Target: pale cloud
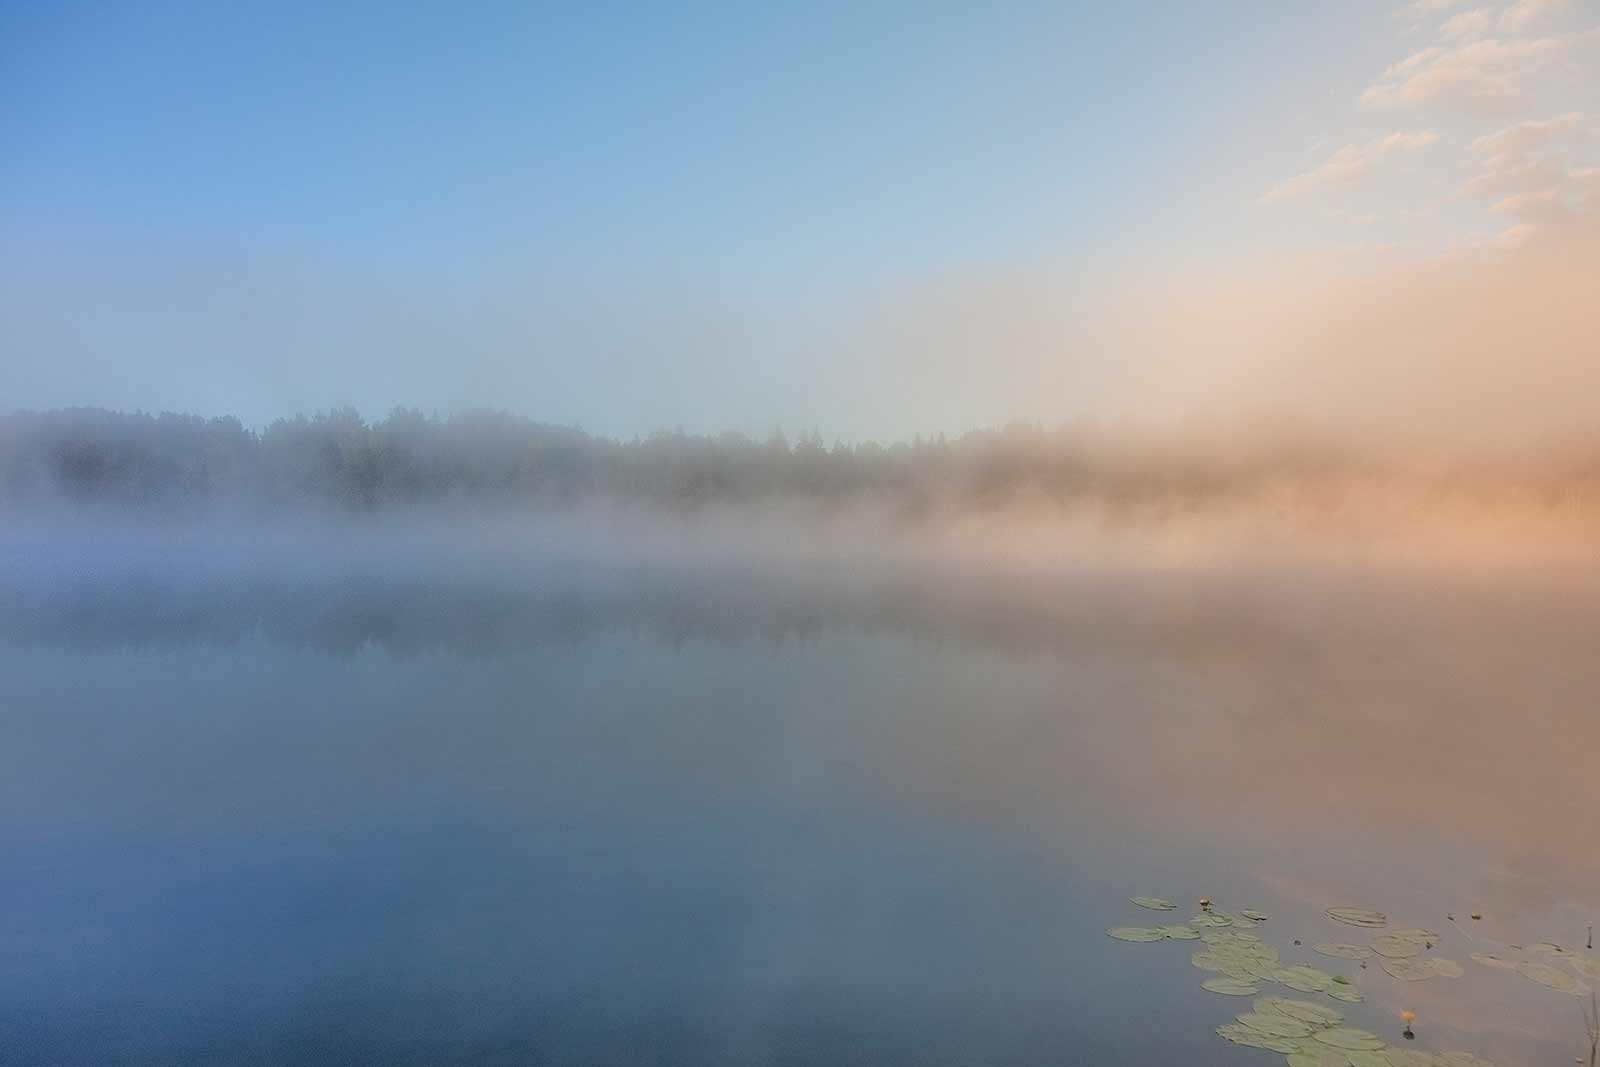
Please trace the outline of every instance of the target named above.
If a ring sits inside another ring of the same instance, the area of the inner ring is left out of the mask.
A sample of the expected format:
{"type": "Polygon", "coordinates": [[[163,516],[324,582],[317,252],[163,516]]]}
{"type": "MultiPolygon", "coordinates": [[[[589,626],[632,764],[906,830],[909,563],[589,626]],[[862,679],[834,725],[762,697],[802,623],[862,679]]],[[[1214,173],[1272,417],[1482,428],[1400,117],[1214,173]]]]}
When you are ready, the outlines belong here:
{"type": "Polygon", "coordinates": [[[1580,36],[1574,33],[1525,40],[1505,41],[1489,38],[1449,48],[1434,47],[1417,53],[1386,71],[1383,78],[1364,92],[1360,103],[1373,107],[1413,107],[1436,102],[1460,102],[1475,110],[1503,110],[1522,101],[1522,84],[1527,77],[1569,56],[1580,36]]]}
{"type": "Polygon", "coordinates": [[[1569,204],[1561,189],[1548,188],[1507,197],[1495,204],[1490,210],[1495,214],[1517,219],[1526,223],[1557,224],[1571,220],[1576,214],[1575,205],[1569,204]]]}
{"type": "Polygon", "coordinates": [[[1568,0],[1519,0],[1501,15],[1501,25],[1508,30],[1515,31],[1521,30],[1546,17],[1564,10],[1568,5],[1568,0]]]}
{"type": "Polygon", "coordinates": [[[1369,142],[1347,144],[1337,150],[1320,166],[1285,180],[1267,191],[1262,198],[1266,203],[1290,199],[1320,188],[1349,186],[1358,183],[1372,174],[1385,159],[1397,153],[1418,151],[1436,142],[1439,136],[1433,131],[1397,132],[1369,142]]]}
{"type": "Polygon", "coordinates": [[[1565,156],[1558,152],[1537,154],[1553,142],[1581,131],[1582,116],[1576,112],[1544,120],[1521,123],[1475,139],[1471,148],[1483,162],[1484,170],[1466,183],[1461,191],[1470,198],[1497,201],[1491,210],[1498,214],[1548,223],[1564,221],[1589,198],[1591,168],[1573,170],[1565,156]]]}
{"type": "Polygon", "coordinates": [[[1574,112],[1544,120],[1524,122],[1475,139],[1472,143],[1473,152],[1491,162],[1519,157],[1544,146],[1558,137],[1576,130],[1582,121],[1581,113],[1574,112]]]}
{"type": "Polygon", "coordinates": [[[1492,14],[1488,8],[1480,8],[1475,10],[1458,13],[1447,20],[1440,29],[1446,34],[1452,36],[1478,35],[1489,31],[1493,24],[1492,14]]]}
{"type": "Polygon", "coordinates": [[[1567,169],[1561,161],[1547,158],[1529,158],[1498,165],[1470,179],[1462,188],[1463,194],[1470,198],[1480,200],[1496,200],[1523,192],[1561,185],[1570,178],[1567,169]]]}

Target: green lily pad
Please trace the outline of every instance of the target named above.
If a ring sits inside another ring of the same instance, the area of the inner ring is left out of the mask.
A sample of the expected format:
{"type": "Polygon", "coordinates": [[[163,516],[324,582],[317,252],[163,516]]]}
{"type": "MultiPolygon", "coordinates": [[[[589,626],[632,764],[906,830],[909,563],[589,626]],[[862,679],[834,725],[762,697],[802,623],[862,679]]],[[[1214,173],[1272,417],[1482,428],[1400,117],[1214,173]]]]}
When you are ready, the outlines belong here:
{"type": "Polygon", "coordinates": [[[1346,1053],[1350,1067],[1391,1067],[1390,1061],[1386,1057],[1386,1050],[1353,1050],[1346,1053]]]}
{"type": "Polygon", "coordinates": [[[1420,928],[1405,928],[1388,931],[1390,936],[1413,942],[1425,948],[1431,947],[1438,944],[1441,939],[1440,935],[1436,932],[1420,928]]]}
{"type": "Polygon", "coordinates": [[[1266,1035],[1283,1038],[1311,1037],[1314,1028],[1302,1021],[1274,1013],[1251,1012],[1237,1016],[1237,1022],[1266,1035]]]}
{"type": "Polygon", "coordinates": [[[1316,1026],[1325,1027],[1338,1025],[1344,1021],[1344,1016],[1336,1010],[1310,1001],[1278,997],[1263,997],[1254,1002],[1254,1009],[1260,1013],[1277,1014],[1316,1026]]]}
{"type": "Polygon", "coordinates": [[[1480,953],[1472,953],[1470,958],[1483,965],[1502,970],[1517,971],[1517,963],[1492,954],[1480,953]]]}
{"type": "Polygon", "coordinates": [[[1584,977],[1600,981],[1600,960],[1582,954],[1573,956],[1567,961],[1573,970],[1584,977]]]}
{"type": "Polygon", "coordinates": [[[1336,1000],[1346,1003],[1364,1003],[1364,995],[1352,985],[1336,983],[1325,991],[1327,995],[1336,1000]]]}
{"type": "Polygon", "coordinates": [[[1320,1031],[1314,1035],[1316,1040],[1332,1047],[1348,1050],[1378,1050],[1384,1048],[1386,1043],[1382,1038],[1371,1032],[1358,1029],[1341,1027],[1320,1031]]]}
{"type": "Polygon", "coordinates": [[[1237,996],[1254,996],[1260,992],[1259,985],[1224,976],[1207,979],[1200,984],[1202,988],[1219,994],[1237,996]]]}
{"type": "Polygon", "coordinates": [[[1552,966],[1539,962],[1523,962],[1516,965],[1517,972],[1523,976],[1542,985],[1568,993],[1578,992],[1582,984],[1571,975],[1552,966]]]}
{"type": "Polygon", "coordinates": [[[1328,917],[1345,924],[1369,928],[1377,928],[1386,925],[1387,917],[1382,913],[1369,908],[1342,906],[1326,909],[1328,917]]]}
{"type": "Polygon", "coordinates": [[[1371,958],[1374,954],[1372,950],[1363,946],[1345,943],[1323,943],[1311,946],[1314,951],[1325,956],[1350,960],[1363,960],[1371,958]]]}
{"type": "Polygon", "coordinates": [[[1288,1055],[1287,1060],[1289,1067],[1351,1067],[1351,1061],[1348,1055],[1343,1051],[1324,1047],[1319,1050],[1302,1050],[1288,1055]]]}
{"type": "Polygon", "coordinates": [[[1176,910],[1178,905],[1174,902],[1159,897],[1141,896],[1130,897],[1131,902],[1141,907],[1153,910],[1164,911],[1176,910]]]}
{"type": "Polygon", "coordinates": [[[1207,927],[1211,928],[1226,927],[1232,925],[1231,917],[1211,912],[1202,912],[1189,919],[1189,925],[1195,927],[1207,927]]]}
{"type": "Polygon", "coordinates": [[[1217,1034],[1234,1043],[1248,1047],[1262,1048],[1285,1054],[1296,1051],[1300,1046],[1290,1039],[1273,1037],[1238,1023],[1230,1023],[1216,1028],[1217,1034]]]}
{"type": "Polygon", "coordinates": [[[1381,968],[1392,977],[1404,981],[1420,981],[1435,977],[1436,972],[1430,960],[1407,958],[1391,959],[1385,958],[1380,961],[1381,968]]]}
{"type": "Polygon", "coordinates": [[[1464,971],[1460,964],[1455,961],[1444,958],[1432,958],[1428,961],[1437,975],[1449,978],[1459,978],[1463,976],[1464,971]]]}
{"type": "Polygon", "coordinates": [[[1151,942],[1165,939],[1166,935],[1158,929],[1139,927],[1117,927],[1106,931],[1110,937],[1120,940],[1132,942],[1151,942]]]}
{"type": "Polygon", "coordinates": [[[1247,918],[1256,922],[1265,922],[1268,918],[1267,914],[1256,909],[1246,908],[1241,910],[1240,914],[1247,918]]]}
{"type": "Polygon", "coordinates": [[[1380,934],[1372,938],[1372,949],[1382,956],[1393,959],[1413,957],[1422,954],[1423,946],[1416,941],[1391,934],[1380,934]]]}
{"type": "Polygon", "coordinates": [[[1194,940],[1200,937],[1200,933],[1189,927],[1180,925],[1164,925],[1157,927],[1167,938],[1177,940],[1194,940]]]}
{"type": "Polygon", "coordinates": [[[1334,984],[1333,976],[1316,968],[1302,965],[1281,968],[1275,972],[1276,980],[1293,989],[1303,992],[1324,992],[1334,984]]]}

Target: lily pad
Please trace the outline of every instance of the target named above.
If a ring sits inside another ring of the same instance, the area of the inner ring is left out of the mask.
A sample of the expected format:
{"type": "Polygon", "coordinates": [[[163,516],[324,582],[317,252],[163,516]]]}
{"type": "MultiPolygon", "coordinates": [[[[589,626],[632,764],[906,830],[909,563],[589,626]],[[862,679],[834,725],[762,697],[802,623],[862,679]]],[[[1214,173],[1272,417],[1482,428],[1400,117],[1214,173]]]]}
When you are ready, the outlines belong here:
{"type": "Polygon", "coordinates": [[[1393,959],[1385,958],[1380,961],[1381,968],[1392,977],[1404,981],[1420,981],[1435,977],[1436,972],[1430,960],[1406,958],[1393,959]]]}
{"type": "Polygon", "coordinates": [[[1257,922],[1265,922],[1268,918],[1267,914],[1256,909],[1246,908],[1241,910],[1240,914],[1247,918],[1257,922]]]}
{"type": "Polygon", "coordinates": [[[1351,960],[1363,960],[1371,958],[1374,954],[1372,949],[1363,946],[1345,943],[1323,943],[1312,946],[1313,951],[1326,956],[1351,960]]]}
{"type": "Polygon", "coordinates": [[[1200,937],[1200,933],[1189,927],[1180,925],[1164,925],[1157,927],[1167,938],[1177,940],[1194,940],[1200,937]]]}
{"type": "Polygon", "coordinates": [[[1391,934],[1380,934],[1372,938],[1372,949],[1380,955],[1392,959],[1413,957],[1422,954],[1423,946],[1416,941],[1391,934]]]}
{"type": "Polygon", "coordinates": [[[1195,927],[1208,927],[1212,928],[1232,926],[1232,919],[1228,916],[1211,912],[1202,912],[1189,919],[1189,925],[1195,927]]]}
{"type": "Polygon", "coordinates": [[[1413,942],[1423,947],[1428,948],[1438,944],[1441,939],[1440,935],[1436,932],[1420,928],[1405,928],[1388,931],[1390,936],[1413,942]]]}
{"type": "Polygon", "coordinates": [[[1351,1067],[1392,1067],[1386,1055],[1386,1050],[1353,1050],[1346,1054],[1351,1067]]]}
{"type": "Polygon", "coordinates": [[[1159,929],[1139,927],[1117,927],[1106,931],[1110,937],[1120,940],[1134,942],[1151,942],[1165,939],[1167,935],[1159,929]]]}
{"type": "Polygon", "coordinates": [[[1460,964],[1455,961],[1444,958],[1432,958],[1427,961],[1437,975],[1449,978],[1459,978],[1463,976],[1464,971],[1460,964]]]}
{"type": "Polygon", "coordinates": [[[1344,1021],[1344,1016],[1337,1010],[1309,1001],[1277,997],[1262,997],[1253,1004],[1258,1013],[1277,1014],[1319,1027],[1337,1026],[1344,1021]]]}
{"type": "Polygon", "coordinates": [[[1377,928],[1386,925],[1387,917],[1382,913],[1368,908],[1348,906],[1342,906],[1327,909],[1328,918],[1351,925],[1369,928],[1377,928]]]}
{"type": "Polygon", "coordinates": [[[1202,988],[1219,994],[1237,996],[1254,996],[1261,991],[1258,985],[1225,976],[1209,978],[1201,983],[1202,988]]]}
{"type": "Polygon", "coordinates": [[[1584,977],[1600,981],[1600,960],[1583,955],[1574,955],[1567,961],[1573,970],[1584,977]]]}
{"type": "Polygon", "coordinates": [[[1159,897],[1143,896],[1130,897],[1131,902],[1141,907],[1153,910],[1164,911],[1176,910],[1178,905],[1174,902],[1159,897]]]}
{"type": "Polygon", "coordinates": [[[1528,947],[1527,951],[1545,954],[1561,954],[1567,951],[1560,945],[1546,941],[1541,941],[1528,947]]]}
{"type": "Polygon", "coordinates": [[[1324,992],[1334,984],[1333,976],[1316,968],[1303,965],[1299,965],[1280,969],[1274,973],[1277,981],[1293,989],[1303,992],[1324,992]]]}
{"type": "Polygon", "coordinates": [[[1378,1050],[1385,1047],[1386,1042],[1376,1034],[1360,1029],[1340,1027],[1321,1031],[1314,1035],[1316,1040],[1332,1047],[1348,1050],[1378,1050]]]}
{"type": "Polygon", "coordinates": [[[1364,995],[1352,985],[1336,983],[1325,991],[1327,995],[1336,1000],[1346,1003],[1364,1003],[1364,995]]]}
{"type": "Polygon", "coordinates": [[[1309,1037],[1315,1028],[1302,1021],[1274,1013],[1250,1012],[1237,1017],[1238,1023],[1269,1036],[1284,1038],[1309,1037]]]}
{"type": "Polygon", "coordinates": [[[1472,953],[1470,958],[1483,965],[1502,970],[1517,971],[1517,963],[1492,954],[1480,953],[1472,953]]]}
{"type": "Polygon", "coordinates": [[[1523,962],[1516,965],[1517,972],[1528,979],[1562,992],[1571,993],[1578,992],[1582,984],[1571,975],[1552,966],[1539,962],[1523,962]]]}
{"type": "Polygon", "coordinates": [[[1285,1054],[1298,1050],[1298,1044],[1290,1039],[1272,1037],[1238,1023],[1230,1023],[1216,1028],[1217,1034],[1234,1043],[1249,1047],[1262,1048],[1285,1054]]]}
{"type": "Polygon", "coordinates": [[[1319,1051],[1299,1051],[1288,1055],[1287,1060],[1288,1067],[1351,1067],[1351,1062],[1347,1054],[1339,1050],[1325,1048],[1319,1051]]]}

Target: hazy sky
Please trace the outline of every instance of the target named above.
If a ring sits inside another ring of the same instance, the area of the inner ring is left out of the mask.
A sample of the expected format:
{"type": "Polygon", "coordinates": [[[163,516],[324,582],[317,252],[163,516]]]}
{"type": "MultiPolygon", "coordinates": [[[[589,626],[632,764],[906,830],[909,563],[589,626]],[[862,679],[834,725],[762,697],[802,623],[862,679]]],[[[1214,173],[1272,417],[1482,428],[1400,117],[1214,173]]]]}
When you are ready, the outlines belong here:
{"type": "MultiPolygon", "coordinates": [[[[248,422],[351,402],[373,416],[400,402],[442,410],[490,404],[600,431],[814,429],[851,438],[970,428],[1015,417],[1159,416],[1218,407],[1279,351],[1316,352],[1317,366],[1276,378],[1325,382],[1343,360],[1324,346],[1331,325],[1377,360],[1410,360],[1437,387],[1433,361],[1463,339],[1446,310],[1514,279],[1549,279],[1482,328],[1473,395],[1505,395],[1492,365],[1520,336],[1531,299],[1548,318],[1540,343],[1571,371],[1552,391],[1570,399],[1595,348],[1582,310],[1600,207],[1600,0],[1304,4],[646,5],[543,12],[533,4],[298,4],[0,4],[0,407],[98,406],[241,414],[248,422]],[[1419,277],[1432,303],[1405,297],[1419,277]]],[[[1367,369],[1341,384],[1361,393],[1367,369]]]]}

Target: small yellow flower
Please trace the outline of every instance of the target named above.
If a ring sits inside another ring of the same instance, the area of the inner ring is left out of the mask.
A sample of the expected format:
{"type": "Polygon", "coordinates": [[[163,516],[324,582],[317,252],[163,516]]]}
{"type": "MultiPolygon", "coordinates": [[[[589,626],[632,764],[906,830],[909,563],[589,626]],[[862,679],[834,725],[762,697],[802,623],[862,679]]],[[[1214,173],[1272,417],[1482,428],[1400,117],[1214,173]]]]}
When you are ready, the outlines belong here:
{"type": "Polygon", "coordinates": [[[1400,1016],[1404,1022],[1408,1025],[1415,1021],[1416,1017],[1415,1013],[1409,1010],[1403,1010],[1400,1014],[1400,1016]]]}

